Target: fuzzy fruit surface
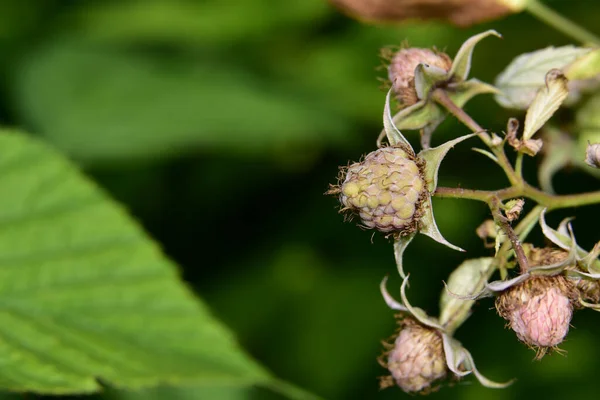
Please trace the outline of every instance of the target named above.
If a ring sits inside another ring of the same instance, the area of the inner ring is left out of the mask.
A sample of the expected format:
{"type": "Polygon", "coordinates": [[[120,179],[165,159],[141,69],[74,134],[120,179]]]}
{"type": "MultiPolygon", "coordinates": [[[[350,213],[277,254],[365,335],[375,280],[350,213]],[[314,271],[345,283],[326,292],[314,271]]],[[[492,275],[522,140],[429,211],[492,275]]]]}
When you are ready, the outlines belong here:
{"type": "Polygon", "coordinates": [[[369,153],[362,162],[352,164],[347,169],[341,188],[340,200],[345,208],[358,213],[364,226],[384,232],[398,231],[405,234],[415,230],[420,214],[420,206],[426,191],[425,183],[419,161],[407,151],[400,147],[385,147],[369,153]]]}
{"type": "Polygon", "coordinates": [[[539,276],[530,278],[524,282],[505,291],[496,300],[496,307],[500,315],[507,320],[519,339],[529,346],[541,348],[553,348],[562,342],[567,334],[573,313],[572,301],[574,289],[569,281],[564,276],[544,277],[539,276]]]}
{"type": "Polygon", "coordinates": [[[429,49],[417,48],[408,48],[400,50],[394,54],[388,67],[388,76],[392,84],[393,89],[403,106],[410,106],[418,101],[417,93],[415,87],[415,69],[420,63],[431,65],[440,68],[445,71],[449,71],[452,65],[450,57],[444,53],[434,51],[429,49]]]}
{"type": "Polygon", "coordinates": [[[406,393],[428,391],[434,382],[445,377],[447,373],[447,368],[443,348],[442,339],[437,331],[423,326],[410,318],[402,322],[402,327],[387,358],[387,367],[395,383],[406,393]]]}

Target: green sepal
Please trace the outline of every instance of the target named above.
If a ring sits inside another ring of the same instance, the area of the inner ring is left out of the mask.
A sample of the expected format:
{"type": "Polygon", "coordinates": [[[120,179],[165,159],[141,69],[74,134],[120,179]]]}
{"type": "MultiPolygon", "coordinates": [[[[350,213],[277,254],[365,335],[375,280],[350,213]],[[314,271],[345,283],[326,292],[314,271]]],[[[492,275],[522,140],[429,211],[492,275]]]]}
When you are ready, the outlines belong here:
{"type": "MultiPolygon", "coordinates": [[[[441,162],[449,150],[458,143],[475,135],[476,134],[469,134],[447,142],[435,148],[425,149],[418,154],[418,157],[425,161],[424,173],[427,186],[429,193],[433,193],[437,187],[438,173],[441,162]]],[[[445,239],[440,232],[436,224],[430,196],[426,196],[422,204],[422,210],[423,214],[419,222],[419,232],[430,237],[436,241],[458,251],[464,251],[463,249],[452,244],[445,239]]]]}
{"type": "Polygon", "coordinates": [[[458,81],[465,80],[468,76],[471,66],[472,54],[475,46],[483,39],[492,35],[502,38],[502,37],[496,30],[489,30],[473,36],[468,39],[462,44],[455,57],[451,68],[448,74],[449,77],[453,77],[458,81]]]}
{"type": "Polygon", "coordinates": [[[472,150],[478,153],[482,154],[487,157],[493,161],[497,164],[499,164],[499,162],[498,158],[489,151],[484,149],[476,148],[472,148],[472,150]]]}
{"type": "Polygon", "coordinates": [[[399,236],[394,242],[394,254],[397,266],[398,271],[401,277],[404,279],[407,277],[403,269],[403,254],[405,250],[416,235],[416,232],[406,236],[399,236]]]}
{"type": "Polygon", "coordinates": [[[596,243],[591,251],[579,261],[580,265],[585,268],[588,272],[596,274],[600,274],[600,262],[597,260],[600,255],[600,242],[596,243]]]}
{"type": "Polygon", "coordinates": [[[389,293],[386,286],[387,282],[387,277],[384,277],[380,285],[380,290],[385,302],[391,309],[403,312],[412,316],[419,322],[424,325],[437,330],[443,331],[443,327],[441,326],[436,318],[428,316],[424,310],[420,308],[412,306],[408,301],[406,294],[406,288],[408,285],[408,275],[403,280],[400,290],[401,298],[401,302],[396,301],[389,293]]]}
{"type": "Polygon", "coordinates": [[[433,193],[437,186],[438,177],[437,176],[440,165],[443,159],[449,150],[457,144],[476,135],[475,133],[467,135],[448,141],[437,147],[423,150],[417,155],[426,162],[424,170],[425,178],[429,192],[433,193]]]}
{"type": "Polygon", "coordinates": [[[422,100],[402,110],[393,116],[393,121],[398,129],[407,130],[415,130],[422,129],[440,119],[445,117],[444,111],[436,104],[434,102],[422,100]]]}
{"type": "Polygon", "coordinates": [[[388,139],[389,144],[393,146],[398,145],[406,146],[406,150],[410,150],[414,154],[412,147],[395,124],[393,120],[391,115],[390,104],[390,100],[393,89],[390,89],[387,94],[385,103],[383,116],[384,130],[388,139]]]}
{"type": "Polygon", "coordinates": [[[442,291],[440,299],[440,322],[445,328],[448,333],[454,332],[470,316],[471,310],[474,300],[466,300],[450,295],[449,291],[460,296],[471,295],[481,292],[484,288],[487,282],[495,270],[493,263],[495,259],[492,257],[481,258],[466,260],[452,272],[446,284],[446,290],[442,291]]]}
{"type": "Polygon", "coordinates": [[[586,251],[577,245],[575,237],[573,233],[568,219],[563,221],[557,230],[550,228],[545,221],[545,215],[546,209],[540,214],[539,223],[545,237],[557,246],[564,250],[568,251],[573,254],[574,260],[580,268],[584,270],[588,277],[600,278],[600,260],[597,259],[600,254],[600,248],[598,244],[593,248],[591,252],[586,251]]]}
{"type": "Polygon", "coordinates": [[[432,88],[441,82],[447,81],[447,71],[441,68],[431,65],[420,63],[415,70],[415,89],[417,93],[417,97],[422,100],[427,99],[432,88]]]}
{"type": "Polygon", "coordinates": [[[401,297],[402,302],[412,316],[424,325],[438,330],[443,331],[443,327],[442,327],[437,319],[433,317],[428,316],[426,312],[422,309],[417,307],[413,307],[408,300],[406,294],[406,288],[408,285],[408,275],[403,281],[400,289],[401,297]]]}
{"type": "Polygon", "coordinates": [[[513,380],[503,383],[494,382],[482,375],[477,369],[472,356],[468,350],[463,347],[461,343],[446,333],[442,333],[442,340],[444,352],[448,369],[456,375],[462,377],[472,373],[483,386],[490,388],[504,388],[515,382],[513,380]]]}
{"type": "Polygon", "coordinates": [[[458,83],[449,84],[446,92],[450,98],[457,106],[462,108],[467,102],[475,96],[481,94],[496,94],[500,93],[499,89],[492,85],[478,80],[474,78],[467,81],[463,81],[458,83]]]}
{"type": "Polygon", "coordinates": [[[458,251],[464,252],[465,250],[459,247],[452,244],[445,239],[440,232],[435,221],[432,207],[431,198],[430,196],[427,196],[422,205],[422,210],[423,214],[419,222],[419,233],[423,234],[430,237],[439,243],[458,251]]]}

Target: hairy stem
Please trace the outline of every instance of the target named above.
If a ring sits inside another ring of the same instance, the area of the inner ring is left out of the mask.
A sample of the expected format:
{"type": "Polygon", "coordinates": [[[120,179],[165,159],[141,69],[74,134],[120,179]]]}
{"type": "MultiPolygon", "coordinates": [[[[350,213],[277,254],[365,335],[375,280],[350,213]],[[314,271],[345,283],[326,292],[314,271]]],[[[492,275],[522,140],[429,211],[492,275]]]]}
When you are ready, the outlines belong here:
{"type": "Polygon", "coordinates": [[[589,44],[600,45],[600,38],[592,33],[583,28],[579,25],[561,15],[538,0],[529,0],[525,2],[525,9],[530,13],[540,20],[551,26],[557,30],[572,38],[585,44],[589,44]]]}
{"type": "Polygon", "coordinates": [[[493,218],[502,229],[509,239],[516,256],[522,274],[528,270],[528,262],[522,247],[520,239],[512,228],[507,218],[502,213],[500,206],[500,200],[496,197],[491,199],[490,203],[489,203],[493,218]]]}
{"type": "MultiPolygon", "coordinates": [[[[519,235],[519,240],[523,242],[534,227],[541,213],[545,208],[537,204],[525,217],[522,218],[514,229],[515,234],[519,235]]],[[[506,279],[506,264],[512,255],[509,251],[511,244],[510,242],[504,242],[498,251],[497,254],[498,265],[497,266],[500,270],[502,279],[506,279]]]]}
{"type": "Polygon", "coordinates": [[[517,187],[513,186],[495,191],[476,190],[460,188],[456,188],[438,187],[434,193],[435,196],[442,198],[458,198],[482,201],[488,203],[496,197],[500,200],[506,200],[517,197],[525,197],[535,201],[543,207],[550,210],[564,208],[588,205],[600,203],[600,191],[569,195],[552,195],[544,192],[526,183],[517,187]]]}
{"type": "Polygon", "coordinates": [[[519,152],[517,155],[516,161],[515,164],[515,171],[518,177],[522,179],[523,175],[522,176],[523,157],[523,153],[519,152]]]}

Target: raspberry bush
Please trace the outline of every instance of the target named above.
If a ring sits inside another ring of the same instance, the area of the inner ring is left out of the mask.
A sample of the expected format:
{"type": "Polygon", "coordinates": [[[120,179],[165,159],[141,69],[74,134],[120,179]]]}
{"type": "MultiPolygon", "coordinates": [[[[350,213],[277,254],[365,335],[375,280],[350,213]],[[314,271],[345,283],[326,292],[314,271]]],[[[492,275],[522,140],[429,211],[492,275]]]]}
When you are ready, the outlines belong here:
{"type": "MultiPolygon", "coordinates": [[[[582,42],[579,46],[550,47],[526,53],[510,61],[492,85],[473,78],[467,79],[473,62],[478,62],[473,50],[484,38],[501,35],[492,30],[468,38],[453,59],[437,50],[404,46],[384,50],[389,81],[383,116],[383,130],[376,142],[377,148],[366,155],[362,161],[343,167],[339,181],[327,192],[338,196],[341,212],[359,216],[359,227],[381,231],[391,242],[399,274],[403,280],[400,303],[387,292],[385,278],[380,291],[390,309],[398,311],[399,329],[389,342],[384,343],[385,351],[378,361],[390,373],[381,379],[381,387],[397,386],[407,393],[426,393],[472,374],[486,387],[506,388],[512,381],[497,383],[486,378],[477,370],[471,354],[452,336],[473,311],[471,306],[484,297],[494,297],[497,312],[525,345],[535,350],[537,360],[552,352],[562,353],[561,346],[568,334],[574,313],[583,308],[600,309],[600,241],[589,251],[579,247],[570,219],[563,220],[555,230],[546,223],[546,215],[556,210],[600,203],[600,189],[574,194],[556,194],[552,184],[552,175],[568,165],[597,177],[599,173],[600,136],[588,127],[596,125],[598,108],[594,106],[600,94],[596,81],[600,79],[600,42],[595,36],[545,9],[539,14],[554,16],[548,22],[582,42]],[[447,242],[438,231],[431,203],[433,197],[480,201],[488,205],[491,220],[483,221],[477,232],[491,252],[487,258],[468,258],[451,273],[441,298],[440,317],[433,317],[409,303],[406,294],[410,274],[426,274],[426,268],[403,264],[403,255],[416,233],[423,233],[456,250],[463,250],[447,242]],[[474,145],[476,136],[483,147],[472,148],[492,160],[504,173],[510,185],[496,190],[482,190],[459,187],[438,187],[437,182],[442,160],[450,148],[467,138],[474,145]],[[470,99],[488,93],[493,94],[499,106],[508,109],[515,116],[507,119],[505,131],[493,132],[478,124],[463,108],[470,99]],[[466,130],[437,148],[430,147],[437,128],[447,116],[457,118],[466,130]],[[531,158],[538,158],[539,187],[528,182],[523,166],[531,158]],[[418,130],[422,151],[416,153],[406,139],[418,130]],[[537,226],[543,235],[544,241],[529,238],[537,226]],[[573,130],[568,136],[556,133],[566,126],[573,130]],[[568,107],[569,113],[559,113],[568,107]]],[[[528,7],[533,13],[540,12],[537,2],[502,2],[508,7],[528,7]]],[[[360,13],[350,2],[337,2],[360,13]]]]}

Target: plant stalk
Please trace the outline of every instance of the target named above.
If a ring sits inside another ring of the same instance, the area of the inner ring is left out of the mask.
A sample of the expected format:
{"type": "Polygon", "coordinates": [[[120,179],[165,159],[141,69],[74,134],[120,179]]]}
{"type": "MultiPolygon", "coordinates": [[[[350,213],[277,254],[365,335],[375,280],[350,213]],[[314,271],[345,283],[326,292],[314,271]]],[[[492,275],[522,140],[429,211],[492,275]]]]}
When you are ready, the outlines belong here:
{"type": "Polygon", "coordinates": [[[492,151],[497,158],[500,166],[504,171],[511,185],[515,186],[519,186],[522,181],[513,168],[502,147],[493,145],[490,135],[474,120],[461,108],[456,105],[443,89],[439,88],[432,91],[432,97],[436,102],[444,107],[460,121],[478,135],[481,139],[492,151]]]}
{"type": "Polygon", "coordinates": [[[584,44],[600,45],[600,38],[572,21],[566,18],[550,8],[540,1],[536,0],[529,0],[525,2],[525,9],[531,14],[555,29],[576,40],[584,44]]]}

